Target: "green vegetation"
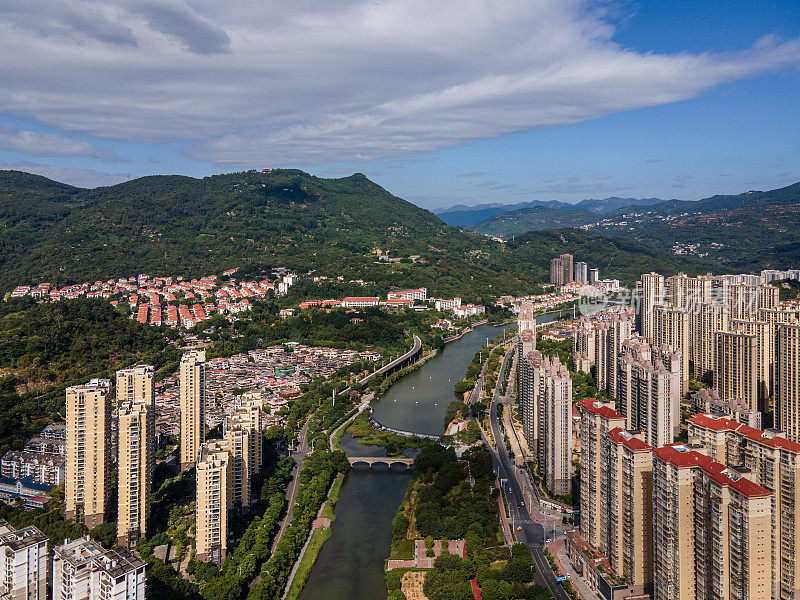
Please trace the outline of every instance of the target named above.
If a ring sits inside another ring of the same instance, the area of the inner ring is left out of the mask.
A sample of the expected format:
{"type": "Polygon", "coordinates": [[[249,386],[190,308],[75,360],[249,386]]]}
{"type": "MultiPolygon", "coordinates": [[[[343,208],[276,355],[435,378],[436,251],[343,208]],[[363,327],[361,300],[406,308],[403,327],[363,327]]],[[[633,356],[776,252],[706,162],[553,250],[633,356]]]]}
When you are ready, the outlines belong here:
{"type": "Polygon", "coordinates": [[[681,271],[691,274],[705,273],[709,271],[719,271],[719,265],[709,260],[683,255],[676,255],[664,249],[664,243],[652,244],[625,238],[611,238],[578,229],[556,229],[526,233],[515,237],[513,241],[506,242],[505,246],[510,268],[517,264],[526,266],[537,281],[549,281],[550,259],[563,253],[572,253],[576,260],[586,261],[593,267],[599,268],[602,277],[614,277],[629,285],[639,279],[642,273],[653,271],[668,275],[681,271]]]}
{"type": "Polygon", "coordinates": [[[329,539],[332,534],[331,529],[316,529],[312,533],[307,547],[300,561],[294,577],[286,596],[287,600],[296,600],[302,591],[325,541],[329,539]]]}
{"type": "Polygon", "coordinates": [[[327,450],[318,450],[306,457],[303,468],[299,476],[299,486],[293,511],[293,519],[277,546],[275,553],[267,560],[262,571],[262,577],[250,590],[247,596],[249,600],[265,599],[278,600],[285,585],[291,570],[311,530],[312,523],[328,493],[329,488],[337,473],[345,472],[349,467],[346,456],[340,452],[331,452],[327,450]]]}
{"type": "Polygon", "coordinates": [[[88,532],[84,525],[64,520],[64,488],[63,484],[51,491],[51,500],[46,504],[44,509],[38,509],[30,511],[26,510],[20,506],[13,506],[0,501],[0,519],[6,520],[12,525],[18,528],[34,525],[42,531],[50,540],[55,541],[67,539],[75,539],[84,535],[88,532]]]}
{"type": "Polygon", "coordinates": [[[386,448],[387,456],[403,456],[403,452],[405,448],[419,448],[428,441],[416,436],[411,437],[407,437],[394,433],[375,429],[370,425],[368,413],[364,412],[354,419],[346,431],[355,438],[359,438],[359,444],[366,445],[381,446],[386,448]]]}
{"type": "Polygon", "coordinates": [[[447,226],[433,214],[396,197],[359,174],[340,179],[322,179],[297,170],[275,170],[267,174],[251,171],[195,179],[179,176],[152,176],[93,190],[81,190],[21,172],[0,170],[0,198],[4,199],[0,220],[0,244],[5,249],[0,261],[0,286],[8,289],[22,282],[46,280],[56,283],[101,279],[142,272],[195,277],[239,265],[250,273],[268,272],[273,266],[290,266],[300,272],[318,269],[326,275],[373,281],[385,288],[424,285],[435,295],[493,296],[530,289],[535,283],[525,271],[510,272],[493,252],[496,244],[482,235],[447,226]],[[421,256],[417,263],[377,263],[376,248],[396,257],[421,256]]]}
{"type": "MultiPolygon", "coordinates": [[[[533,575],[533,563],[529,549],[523,544],[514,545],[510,557],[501,533],[497,500],[498,490],[493,489],[492,457],[483,445],[467,449],[459,462],[454,451],[432,443],[424,448],[415,461],[415,468],[405,497],[392,524],[392,558],[410,558],[413,553],[413,539],[425,538],[426,548],[432,549],[434,540],[465,539],[467,548],[467,559],[444,553],[437,558],[432,569],[425,575],[424,592],[432,600],[472,599],[470,580],[476,579],[486,599],[534,598],[528,585],[533,575]]],[[[389,570],[386,577],[390,595],[400,588],[400,574],[389,570]]]]}
{"type": "Polygon", "coordinates": [[[777,280],[772,282],[770,284],[779,288],[779,297],[780,301],[796,300],[800,299],[800,281],[794,280],[777,280]]]}
{"type": "Polygon", "coordinates": [[[168,340],[163,331],[132,321],[105,301],[80,299],[50,304],[35,304],[23,301],[0,303],[0,455],[11,449],[21,449],[26,439],[34,435],[50,422],[63,418],[65,386],[86,382],[91,377],[113,378],[114,370],[144,362],[172,371],[179,361],[179,352],[168,340]]]}
{"type": "MultiPolygon", "coordinates": [[[[323,179],[295,170],[275,170],[267,174],[250,171],[196,179],[178,176],[151,176],[96,190],[83,190],[17,171],[0,171],[0,197],[5,201],[0,216],[0,244],[5,250],[0,260],[0,286],[7,289],[24,282],[49,281],[58,285],[143,272],[195,277],[239,265],[247,276],[267,275],[273,266],[289,266],[300,272],[315,270],[320,274],[373,282],[382,292],[392,288],[423,285],[434,295],[488,301],[503,294],[530,293],[540,281],[547,281],[549,257],[568,251],[600,268],[603,275],[625,278],[647,261],[663,264],[663,271],[705,269],[703,261],[672,256],[641,244],[619,241],[576,230],[552,231],[503,245],[479,234],[446,225],[433,214],[396,197],[359,174],[340,179],[323,179]],[[377,248],[397,258],[420,256],[420,260],[391,263],[377,261],[377,248]]],[[[553,222],[549,226],[574,225],[573,220],[553,222]]]]}

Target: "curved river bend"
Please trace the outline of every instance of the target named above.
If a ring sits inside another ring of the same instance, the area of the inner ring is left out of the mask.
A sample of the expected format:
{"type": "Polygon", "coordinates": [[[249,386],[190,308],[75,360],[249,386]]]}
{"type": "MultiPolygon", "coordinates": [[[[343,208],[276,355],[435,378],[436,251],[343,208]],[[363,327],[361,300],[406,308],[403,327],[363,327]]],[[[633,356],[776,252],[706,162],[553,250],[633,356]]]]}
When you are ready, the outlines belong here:
{"type": "MultiPolygon", "coordinates": [[[[349,472],[342,486],[335,512],[336,517],[331,538],[324,544],[299,600],[386,600],[384,561],[388,557],[391,541],[391,522],[404,496],[410,475],[406,472],[377,467],[372,470],[357,466],[349,472]]],[[[380,400],[373,403],[375,419],[388,427],[436,435],[443,434],[446,405],[455,398],[453,387],[463,376],[473,356],[487,341],[513,326],[495,327],[486,325],[479,327],[447,345],[443,351],[420,368],[397,382],[380,400]]],[[[384,448],[359,445],[348,433],[342,437],[342,446],[349,456],[385,456],[384,448]]],[[[553,315],[538,316],[539,323],[553,321],[553,315]]]]}

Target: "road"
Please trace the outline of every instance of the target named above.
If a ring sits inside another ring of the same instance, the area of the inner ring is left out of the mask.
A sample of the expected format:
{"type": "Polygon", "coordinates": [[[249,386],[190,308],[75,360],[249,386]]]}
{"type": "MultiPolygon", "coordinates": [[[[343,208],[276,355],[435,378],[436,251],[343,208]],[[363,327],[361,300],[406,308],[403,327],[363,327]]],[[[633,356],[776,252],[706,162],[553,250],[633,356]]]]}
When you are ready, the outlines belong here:
{"type": "MultiPolygon", "coordinates": [[[[500,393],[500,381],[497,382],[490,409],[490,424],[496,444],[496,452],[489,446],[493,456],[494,465],[503,487],[512,521],[512,528],[518,542],[528,545],[531,550],[536,570],[534,582],[547,588],[557,600],[570,600],[569,596],[558,581],[544,553],[545,539],[544,526],[534,521],[529,512],[535,505],[539,512],[544,513],[533,488],[526,489],[527,494],[523,493],[520,478],[524,483],[528,477],[517,478],[518,470],[508,454],[497,415],[497,407],[501,400],[500,393]]],[[[505,372],[505,365],[511,354],[509,351],[504,359],[501,374],[505,372]]]]}
{"type": "MultiPolygon", "coordinates": [[[[359,384],[363,386],[373,377],[378,374],[382,374],[390,370],[399,364],[400,364],[415,354],[419,351],[422,345],[421,339],[416,335],[414,335],[412,347],[409,351],[395,359],[359,381],[359,384]]],[[[351,388],[347,387],[342,393],[347,391],[351,388]]]]}
{"type": "MultiPolygon", "coordinates": [[[[310,453],[310,449],[307,444],[307,434],[309,422],[308,419],[298,434],[298,444],[292,455],[294,460],[294,468],[292,472],[292,480],[287,489],[287,510],[279,530],[274,538],[271,550],[271,554],[273,554],[293,517],[293,510],[295,498],[299,487],[299,476],[304,458],[310,453]]],[[[260,573],[250,581],[249,586],[251,588],[261,580],[261,573],[260,573]]],[[[262,566],[262,573],[267,564],[266,560],[262,566]]]]}

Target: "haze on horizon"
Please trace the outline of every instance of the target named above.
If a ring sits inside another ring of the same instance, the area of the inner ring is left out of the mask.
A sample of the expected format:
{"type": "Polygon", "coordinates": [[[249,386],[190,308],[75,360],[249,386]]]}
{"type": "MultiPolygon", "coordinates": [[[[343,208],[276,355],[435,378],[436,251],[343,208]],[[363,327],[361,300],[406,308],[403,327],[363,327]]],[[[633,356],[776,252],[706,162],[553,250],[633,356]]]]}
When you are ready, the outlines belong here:
{"type": "Polygon", "coordinates": [[[697,199],[714,194],[776,188],[799,180],[800,13],[796,2],[658,2],[555,0],[503,2],[431,0],[348,0],[344,3],[243,1],[230,6],[201,0],[68,0],[57,3],[33,0],[3,4],[0,11],[0,167],[28,171],[89,188],[158,172],[196,176],[268,166],[301,168],[327,178],[360,171],[392,192],[424,207],[556,200],[570,202],[611,196],[697,199]]]}

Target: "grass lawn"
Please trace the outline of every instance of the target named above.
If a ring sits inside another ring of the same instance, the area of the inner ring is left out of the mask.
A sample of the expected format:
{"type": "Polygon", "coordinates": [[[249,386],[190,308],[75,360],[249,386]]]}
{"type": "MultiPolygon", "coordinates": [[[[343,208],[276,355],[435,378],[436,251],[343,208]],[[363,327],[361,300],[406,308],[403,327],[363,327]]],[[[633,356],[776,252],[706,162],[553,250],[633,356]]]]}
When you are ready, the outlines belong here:
{"type": "Polygon", "coordinates": [[[318,555],[324,543],[332,534],[331,529],[316,529],[312,532],[310,541],[300,562],[291,586],[286,596],[287,600],[296,600],[301,592],[309,576],[318,555]]]}
{"type": "Polygon", "coordinates": [[[321,513],[322,518],[327,518],[332,520],[335,518],[333,513],[335,505],[338,501],[339,494],[344,478],[344,474],[339,473],[333,483],[331,489],[328,499],[321,513]]]}

